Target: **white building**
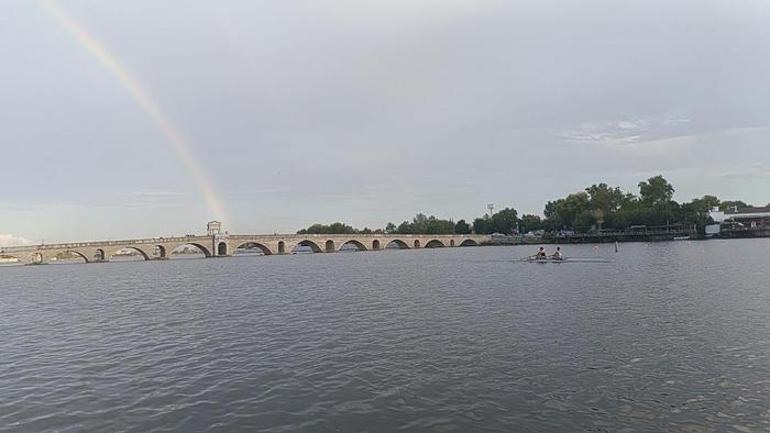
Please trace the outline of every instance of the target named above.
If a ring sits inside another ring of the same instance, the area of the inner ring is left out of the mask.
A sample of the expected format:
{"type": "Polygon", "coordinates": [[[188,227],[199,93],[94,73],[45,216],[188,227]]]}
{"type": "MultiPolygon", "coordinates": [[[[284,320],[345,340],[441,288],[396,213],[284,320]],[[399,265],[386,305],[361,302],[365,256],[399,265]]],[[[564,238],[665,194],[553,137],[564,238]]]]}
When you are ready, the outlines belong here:
{"type": "Polygon", "coordinates": [[[714,222],[719,223],[721,224],[725,219],[725,212],[718,209],[720,208],[716,207],[714,208],[713,208],[709,211],[709,215],[714,222]]]}
{"type": "Polygon", "coordinates": [[[709,216],[714,220],[715,224],[706,227],[706,233],[707,237],[714,236],[723,232],[742,232],[759,230],[762,231],[770,229],[770,206],[763,208],[745,208],[741,209],[735,208],[722,211],[716,208],[709,211],[709,216]]]}

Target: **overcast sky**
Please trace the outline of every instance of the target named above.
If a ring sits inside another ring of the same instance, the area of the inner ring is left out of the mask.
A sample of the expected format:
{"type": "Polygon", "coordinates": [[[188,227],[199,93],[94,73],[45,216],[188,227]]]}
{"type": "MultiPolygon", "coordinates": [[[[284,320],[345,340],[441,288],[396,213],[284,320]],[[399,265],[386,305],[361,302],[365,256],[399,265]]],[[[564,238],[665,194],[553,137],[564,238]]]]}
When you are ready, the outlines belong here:
{"type": "MultiPolygon", "coordinates": [[[[601,181],[635,192],[638,181],[661,173],[675,185],[679,201],[708,193],[765,205],[770,199],[770,2],[764,0],[518,1],[422,0],[254,1],[133,0],[129,1],[59,0],[60,9],[104,48],[143,89],[182,137],[227,214],[226,228],[237,233],[291,232],[315,222],[343,221],[356,226],[383,227],[387,221],[399,222],[419,212],[467,220],[484,213],[486,203],[514,207],[522,213],[541,213],[545,202],[601,181]]],[[[214,215],[190,169],[158,125],[117,76],[74,35],[43,0],[5,0],[0,3],[0,172],[4,181],[0,196],[0,243],[45,242],[198,233],[214,215]]]]}

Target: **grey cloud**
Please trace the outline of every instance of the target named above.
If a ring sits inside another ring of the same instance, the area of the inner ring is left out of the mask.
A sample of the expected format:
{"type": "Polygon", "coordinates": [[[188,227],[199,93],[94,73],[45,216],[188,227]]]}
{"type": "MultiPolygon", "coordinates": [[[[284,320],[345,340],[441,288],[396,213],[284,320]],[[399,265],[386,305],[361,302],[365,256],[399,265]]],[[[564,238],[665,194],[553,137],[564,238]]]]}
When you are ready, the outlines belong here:
{"type": "MultiPolygon", "coordinates": [[[[292,231],[309,223],[342,219],[352,224],[375,226],[407,218],[419,211],[468,218],[480,214],[487,202],[514,206],[525,212],[540,212],[545,201],[601,180],[631,188],[646,174],[661,172],[671,178],[683,199],[710,191],[747,201],[766,202],[769,186],[761,169],[741,183],[729,174],[770,163],[766,142],[770,101],[770,3],[760,0],[727,3],[718,0],[650,1],[441,1],[437,0],[357,1],[165,1],[97,2],[90,0],[59,0],[63,8],[122,62],[184,134],[230,216],[230,231],[292,231]]],[[[0,202],[26,205],[0,207],[1,231],[36,238],[71,239],[196,231],[211,215],[185,168],[154,125],[109,72],[83,50],[37,2],[10,0],[0,4],[0,140],[3,153],[2,175],[14,183],[0,195],[0,202]]]]}

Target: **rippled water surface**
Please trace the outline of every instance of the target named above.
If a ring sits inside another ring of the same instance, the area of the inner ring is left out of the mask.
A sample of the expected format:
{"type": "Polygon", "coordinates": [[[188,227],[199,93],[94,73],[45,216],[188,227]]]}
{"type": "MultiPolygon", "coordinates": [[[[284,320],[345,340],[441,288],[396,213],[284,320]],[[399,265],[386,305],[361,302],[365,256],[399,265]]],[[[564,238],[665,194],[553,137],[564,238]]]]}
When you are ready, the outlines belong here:
{"type": "Polygon", "coordinates": [[[0,431],[7,432],[491,432],[770,432],[770,240],[623,244],[618,255],[610,247],[568,246],[567,255],[609,258],[611,263],[533,264],[510,261],[532,252],[526,247],[463,248],[151,262],[0,268],[0,431]]]}

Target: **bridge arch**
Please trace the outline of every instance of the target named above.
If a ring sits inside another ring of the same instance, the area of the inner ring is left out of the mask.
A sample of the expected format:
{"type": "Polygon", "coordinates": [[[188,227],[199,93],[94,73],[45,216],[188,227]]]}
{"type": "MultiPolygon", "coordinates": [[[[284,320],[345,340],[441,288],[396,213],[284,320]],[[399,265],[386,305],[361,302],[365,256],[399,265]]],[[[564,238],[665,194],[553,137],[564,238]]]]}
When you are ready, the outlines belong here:
{"type": "Polygon", "coordinates": [[[139,256],[144,260],[150,260],[150,255],[145,252],[142,248],[134,246],[125,246],[116,249],[112,251],[109,255],[108,259],[111,260],[117,255],[125,255],[121,253],[125,251],[127,252],[130,251],[135,253],[139,256]]]}
{"type": "Polygon", "coordinates": [[[76,263],[88,263],[91,261],[86,254],[76,250],[69,249],[67,250],[61,251],[53,256],[54,260],[48,260],[58,264],[63,263],[67,263],[71,264],[76,263]]]}
{"type": "Polygon", "coordinates": [[[386,244],[385,248],[388,249],[408,249],[410,248],[408,244],[402,240],[398,239],[394,239],[392,240],[386,244]]]}
{"type": "Polygon", "coordinates": [[[376,251],[381,250],[381,244],[379,240],[375,239],[372,243],[372,250],[376,251]]]}
{"type": "Polygon", "coordinates": [[[107,258],[104,250],[99,248],[94,251],[93,260],[95,262],[102,262],[106,260],[107,258]]]}
{"type": "Polygon", "coordinates": [[[461,247],[474,246],[479,246],[479,243],[472,239],[465,239],[460,245],[461,247]]]}
{"type": "Polygon", "coordinates": [[[433,239],[431,240],[425,244],[425,248],[436,248],[445,247],[444,243],[437,239],[433,239]]]}
{"type": "Polygon", "coordinates": [[[24,263],[21,257],[12,254],[2,253],[0,256],[0,267],[5,266],[14,266],[23,265],[24,263]]]}
{"type": "MultiPolygon", "coordinates": [[[[257,249],[264,255],[271,255],[274,253],[268,247],[260,243],[254,242],[246,242],[242,243],[233,249],[233,254],[239,253],[240,254],[246,254],[251,250],[257,249]]],[[[281,246],[279,242],[279,251],[281,246]]]]}
{"type": "Polygon", "coordinates": [[[183,251],[184,247],[195,247],[202,254],[207,258],[213,256],[210,250],[202,244],[193,242],[189,242],[187,243],[183,243],[175,245],[171,251],[168,251],[169,257],[175,254],[178,255],[180,251],[183,251]]]}
{"type": "Polygon", "coordinates": [[[455,241],[456,240],[452,239],[450,241],[450,247],[455,247],[456,245],[455,241]]]}
{"type": "Polygon", "coordinates": [[[420,248],[420,241],[417,239],[415,239],[413,243],[415,249],[416,248],[420,248]]]}
{"type": "Polygon", "coordinates": [[[335,243],[333,240],[327,240],[325,243],[325,252],[329,253],[330,252],[336,252],[335,243]]]}
{"type": "Polygon", "coordinates": [[[162,245],[156,245],[155,248],[155,254],[158,258],[163,259],[167,259],[170,252],[167,250],[166,246],[162,245]]]}
{"type": "Polygon", "coordinates": [[[224,256],[228,255],[228,246],[226,242],[220,242],[217,246],[217,255],[220,256],[224,256]]]}
{"type": "Polygon", "coordinates": [[[302,251],[297,251],[301,247],[305,247],[310,248],[313,253],[319,253],[323,252],[323,251],[319,245],[313,241],[309,240],[305,240],[298,242],[296,246],[293,251],[295,253],[300,252],[302,251]]]}
{"type": "Polygon", "coordinates": [[[353,239],[352,239],[343,243],[340,247],[340,252],[344,249],[348,249],[344,247],[351,245],[356,247],[355,248],[359,251],[367,251],[367,247],[361,242],[357,240],[353,239]]]}
{"type": "Polygon", "coordinates": [[[278,253],[281,254],[285,254],[286,252],[285,242],[283,241],[279,241],[278,244],[278,253]]]}
{"type": "Polygon", "coordinates": [[[36,265],[45,264],[52,256],[39,251],[28,251],[24,252],[6,252],[0,253],[0,266],[4,265],[9,266],[36,265]]]}

